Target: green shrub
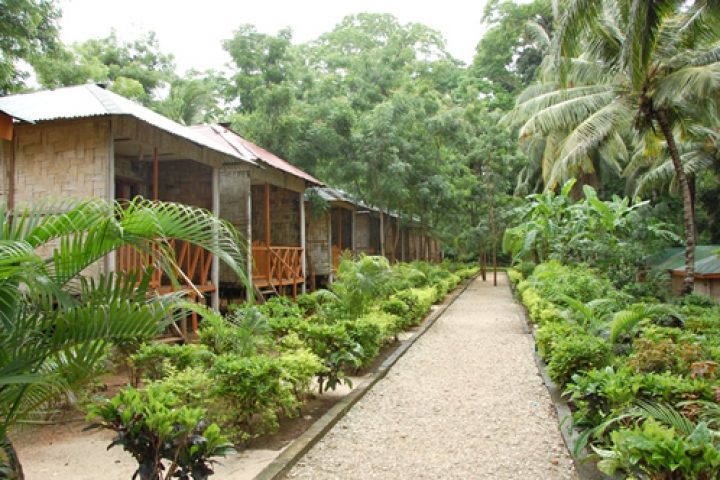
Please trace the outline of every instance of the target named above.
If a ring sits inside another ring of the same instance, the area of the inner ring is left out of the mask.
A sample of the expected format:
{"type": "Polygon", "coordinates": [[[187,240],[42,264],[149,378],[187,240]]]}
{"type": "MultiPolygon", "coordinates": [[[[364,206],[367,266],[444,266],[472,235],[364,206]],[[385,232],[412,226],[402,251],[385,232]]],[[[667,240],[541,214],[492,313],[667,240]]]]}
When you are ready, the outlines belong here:
{"type": "Polygon", "coordinates": [[[322,359],[326,370],[318,376],[319,390],[321,394],[324,388],[329,389],[335,389],[340,382],[351,383],[346,377],[346,371],[357,368],[361,365],[364,353],[362,346],[352,339],[344,323],[334,324],[328,324],[305,321],[298,324],[298,333],[310,350],[316,355],[322,359]]]}
{"type": "Polygon", "coordinates": [[[392,290],[391,282],[392,278],[390,265],[386,257],[374,256],[363,256],[356,262],[344,258],[337,269],[338,281],[331,285],[331,290],[338,296],[340,305],[349,318],[356,318],[366,312],[375,300],[387,297],[392,290]]]}
{"type": "Polygon", "coordinates": [[[479,273],[480,269],[478,266],[471,266],[462,269],[456,270],[455,273],[460,279],[462,281],[473,277],[479,273]]]}
{"type": "Polygon", "coordinates": [[[224,317],[217,313],[204,316],[198,331],[198,340],[217,354],[233,353],[242,356],[250,356],[267,347],[270,342],[270,335],[271,329],[266,316],[257,307],[250,305],[243,305],[233,308],[228,316],[224,317]]]}
{"type": "Polygon", "coordinates": [[[509,268],[507,271],[508,278],[511,283],[515,285],[516,285],[524,278],[522,272],[514,268],[509,268]]]}
{"type": "Polygon", "coordinates": [[[305,293],[297,296],[296,301],[297,305],[304,315],[304,316],[308,316],[314,314],[317,310],[318,306],[318,302],[316,297],[311,294],[305,293]]]}
{"type": "Polygon", "coordinates": [[[210,366],[215,356],[208,348],[203,345],[186,344],[182,345],[173,345],[161,343],[150,343],[142,345],[138,352],[130,356],[131,363],[137,372],[136,376],[152,380],[157,380],[164,377],[174,370],[183,370],[189,367],[200,366],[210,366]]]}
{"type": "Polygon", "coordinates": [[[583,330],[579,325],[563,321],[551,321],[543,323],[541,327],[535,332],[535,340],[540,357],[547,361],[553,356],[554,348],[555,343],[570,337],[583,334],[583,330]]]}
{"type": "Polygon", "coordinates": [[[299,305],[293,302],[293,300],[288,297],[277,295],[269,299],[263,304],[257,307],[262,314],[268,318],[299,317],[303,317],[303,311],[299,305]]]}
{"type": "Polygon", "coordinates": [[[427,287],[422,289],[416,288],[409,290],[416,295],[418,299],[418,303],[422,311],[421,318],[425,316],[429,312],[430,308],[435,302],[437,295],[437,290],[433,287],[427,287]]]}
{"type": "Polygon", "coordinates": [[[618,415],[628,408],[638,399],[665,403],[674,405],[682,401],[695,399],[706,400],[715,400],[714,383],[700,378],[694,379],[677,375],[669,372],[642,374],[636,373],[630,366],[624,365],[615,368],[609,367],[592,370],[574,375],[566,388],[566,392],[575,406],[577,411],[573,414],[574,423],[579,426],[595,426],[605,421],[610,416],[618,415]]]}
{"type": "Polygon", "coordinates": [[[282,378],[292,386],[293,393],[298,400],[302,400],[310,390],[312,382],[315,376],[324,373],[326,369],[323,364],[322,360],[318,356],[306,349],[302,348],[289,352],[283,353],[278,359],[282,372],[282,378]]]}
{"type": "Polygon", "coordinates": [[[597,298],[612,298],[620,293],[612,286],[610,281],[593,270],[583,265],[573,266],[565,266],[553,260],[536,266],[527,280],[538,292],[541,297],[547,299],[552,299],[561,295],[565,295],[582,302],[586,303],[597,298]]]}
{"type": "Polygon", "coordinates": [[[716,437],[703,422],[699,423],[692,432],[681,432],[670,426],[665,426],[653,418],[649,418],[633,428],[622,428],[611,433],[611,447],[607,450],[598,450],[602,459],[597,465],[600,470],[609,475],[614,475],[620,470],[636,478],[665,478],[693,480],[718,478],[720,474],[720,451],[716,437]]]}
{"type": "Polygon", "coordinates": [[[410,309],[409,305],[396,297],[392,297],[381,304],[381,310],[387,313],[398,317],[402,319],[402,326],[403,328],[411,323],[410,313],[410,309]]]}
{"type": "Polygon", "coordinates": [[[392,282],[394,289],[399,290],[426,286],[428,281],[427,275],[420,270],[409,264],[400,264],[394,266],[392,274],[392,282]]]}
{"type": "Polygon", "coordinates": [[[225,416],[221,421],[234,424],[241,428],[241,438],[245,439],[264,434],[275,433],[278,428],[278,413],[293,414],[299,405],[292,386],[284,378],[283,362],[279,358],[262,355],[257,355],[250,357],[237,357],[233,355],[222,355],[216,360],[209,373],[214,382],[212,390],[214,395],[227,406],[223,409],[225,416]]]}
{"type": "Polygon", "coordinates": [[[418,296],[413,290],[407,289],[409,290],[403,290],[396,293],[391,297],[391,300],[397,300],[402,302],[406,305],[408,312],[404,318],[407,320],[406,326],[408,326],[417,324],[424,316],[425,312],[418,296]]]}
{"type": "Polygon", "coordinates": [[[540,292],[525,282],[521,282],[522,289],[518,288],[521,293],[521,300],[527,309],[532,322],[541,325],[547,322],[562,320],[563,318],[559,309],[551,302],[543,298],[540,292]]]}
{"type": "Polygon", "coordinates": [[[608,363],[610,355],[610,347],[603,339],[588,335],[581,334],[556,340],[553,345],[552,356],[548,364],[548,373],[551,379],[561,387],[565,386],[570,380],[573,374],[595,368],[601,368],[608,363]]]}
{"type": "Polygon", "coordinates": [[[217,421],[214,414],[213,403],[214,399],[210,393],[213,380],[208,373],[207,366],[193,366],[183,370],[171,371],[167,376],[160,380],[154,381],[148,385],[154,388],[158,388],[173,395],[181,404],[196,408],[203,408],[208,412],[207,417],[213,421],[217,421]]]}
{"type": "Polygon", "coordinates": [[[688,306],[693,306],[705,308],[710,308],[717,307],[718,305],[717,301],[713,298],[707,295],[702,294],[694,292],[680,298],[681,305],[688,306]]]}
{"type": "Polygon", "coordinates": [[[655,339],[644,336],[633,340],[634,353],[628,358],[628,364],[639,372],[660,372],[667,371],[682,374],[689,374],[691,364],[703,360],[704,352],[700,344],[695,342],[676,342],[671,338],[655,339]]]}
{"type": "Polygon", "coordinates": [[[351,339],[362,347],[362,354],[360,358],[361,366],[367,366],[378,354],[385,339],[385,333],[383,330],[383,325],[378,321],[374,315],[369,314],[355,320],[344,322],[345,328],[351,339]]]}

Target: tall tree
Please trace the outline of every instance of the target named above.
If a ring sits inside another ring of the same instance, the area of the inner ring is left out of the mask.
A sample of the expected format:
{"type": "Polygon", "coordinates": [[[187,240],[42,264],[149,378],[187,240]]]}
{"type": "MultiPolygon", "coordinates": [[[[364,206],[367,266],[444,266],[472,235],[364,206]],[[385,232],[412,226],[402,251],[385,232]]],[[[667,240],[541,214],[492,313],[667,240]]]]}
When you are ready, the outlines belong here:
{"type": "Polygon", "coordinates": [[[109,88],[117,93],[149,105],[155,100],[159,90],[175,78],[175,68],[173,56],[162,52],[155,34],[151,32],[131,41],[121,41],[114,31],[106,38],[92,39],[68,47],[54,55],[35,59],[33,63],[39,83],[43,86],[49,88],[85,83],[89,81],[110,83],[109,88]]]}
{"type": "Polygon", "coordinates": [[[57,23],[60,16],[60,11],[55,0],[4,0],[0,8],[0,95],[4,95],[21,89],[28,74],[20,68],[19,62],[24,61],[29,63],[52,52],[58,46],[58,27],[57,23]]]}
{"type": "Polygon", "coordinates": [[[491,93],[500,99],[505,107],[511,106],[513,97],[516,93],[534,80],[537,69],[542,61],[543,53],[536,43],[536,39],[526,29],[527,21],[534,21],[546,29],[550,29],[552,25],[552,15],[549,0],[537,0],[527,3],[521,3],[505,0],[491,0],[486,4],[483,22],[487,29],[476,48],[476,53],[469,71],[475,80],[490,82],[482,86],[486,94],[491,93]]]}
{"type": "Polygon", "coordinates": [[[557,84],[549,86],[544,93],[526,101],[530,114],[521,131],[566,132],[566,136],[557,138],[562,144],[559,163],[571,162],[590,154],[604,143],[621,134],[631,125],[640,136],[657,134],[662,138],[665,150],[671,161],[682,199],[686,250],[684,292],[692,292],[694,280],[695,225],[691,191],[677,139],[689,135],[688,124],[716,121],[718,91],[720,87],[720,49],[720,6],[713,0],[648,2],[643,0],[573,0],[563,3],[564,14],[559,22],[554,66],[559,74],[557,84]],[[597,83],[577,86],[569,82],[572,70],[582,64],[585,72],[599,71],[597,83]],[[586,56],[578,55],[581,50],[588,52],[586,56]]]}

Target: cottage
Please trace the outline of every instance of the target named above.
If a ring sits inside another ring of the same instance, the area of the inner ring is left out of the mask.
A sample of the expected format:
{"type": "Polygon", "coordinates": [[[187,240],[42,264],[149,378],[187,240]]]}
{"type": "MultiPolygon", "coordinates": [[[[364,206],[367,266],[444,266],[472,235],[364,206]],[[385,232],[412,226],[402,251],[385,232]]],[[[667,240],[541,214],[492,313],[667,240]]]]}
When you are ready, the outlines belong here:
{"type": "MultiPolygon", "coordinates": [[[[234,150],[236,154],[253,162],[246,177],[241,172],[224,169],[220,183],[220,215],[245,233],[250,244],[248,264],[252,266],[248,273],[256,290],[263,295],[286,293],[296,296],[299,291],[305,291],[306,265],[306,229],[304,198],[306,187],[323,185],[320,181],[270,152],[248,141],[224,125],[197,125],[190,129],[222,147],[234,150]]],[[[222,284],[230,290],[235,285],[229,271],[227,277],[221,277],[222,284]]]]}
{"type": "MultiPolygon", "coordinates": [[[[112,201],[132,198],[139,195],[152,199],[180,202],[220,213],[220,169],[227,165],[247,176],[254,162],[237,154],[234,150],[212,142],[195,132],[125,98],[96,85],[82,85],[0,98],[0,111],[15,119],[1,141],[0,156],[3,172],[0,189],[1,200],[10,208],[48,197],[81,199],[100,198],[112,201]]],[[[213,306],[219,306],[219,262],[207,252],[190,244],[175,244],[178,264],[199,291],[208,296],[213,306]]],[[[133,271],[143,268],[151,260],[124,248],[93,267],[97,273],[116,270],[133,271]]],[[[154,287],[161,291],[175,288],[159,271],[152,280],[154,287]]]]}

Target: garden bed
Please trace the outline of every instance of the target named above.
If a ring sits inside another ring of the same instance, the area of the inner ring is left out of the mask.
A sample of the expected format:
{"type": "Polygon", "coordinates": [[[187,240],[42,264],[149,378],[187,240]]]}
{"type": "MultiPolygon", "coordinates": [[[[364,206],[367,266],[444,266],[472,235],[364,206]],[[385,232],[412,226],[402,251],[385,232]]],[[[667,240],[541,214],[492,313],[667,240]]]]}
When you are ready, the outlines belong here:
{"type": "MultiPolygon", "coordinates": [[[[360,357],[354,367],[352,363],[339,364],[336,388],[328,390],[329,377],[325,374],[323,392],[319,394],[317,381],[311,382],[301,390],[295,389],[302,381],[292,388],[302,402],[290,410],[270,404],[264,414],[274,411],[276,427],[269,423],[265,430],[248,431],[238,445],[241,453],[220,460],[216,471],[221,478],[231,474],[236,478],[252,478],[281,454],[288,444],[304,432],[351,391],[346,379],[355,386],[366,383],[383,364],[422,324],[419,320],[406,322],[406,331],[391,330],[386,321],[405,322],[399,317],[379,309],[380,305],[392,309],[403,306],[399,314],[417,315],[421,312],[423,319],[433,308],[430,303],[441,298],[461,280],[459,276],[442,274],[440,269],[425,270],[439,276],[437,286],[425,290],[414,268],[405,266],[401,276],[393,274],[395,279],[409,275],[418,277],[404,285],[411,290],[406,293],[397,288],[388,289],[381,296],[369,295],[359,300],[369,306],[357,310],[356,320],[347,320],[349,309],[342,309],[348,331],[360,342],[376,338],[377,345],[365,343],[370,350],[360,350],[371,353],[360,357]],[[394,299],[390,302],[379,303],[377,298],[394,299]],[[433,293],[424,300],[425,291],[433,293]]],[[[138,465],[126,452],[118,448],[106,450],[113,437],[113,432],[106,430],[81,431],[86,424],[82,416],[76,415],[65,416],[61,424],[31,428],[15,434],[18,451],[25,466],[27,478],[97,478],[98,468],[110,468],[112,474],[103,473],[104,478],[130,478],[138,465]]],[[[209,350],[218,346],[217,341],[236,336],[232,321],[225,326],[223,320],[216,317],[209,325],[216,330],[206,331],[200,347],[163,347],[140,350],[140,355],[132,357],[145,378],[144,387],[139,390],[140,394],[147,388],[153,389],[155,385],[163,386],[163,378],[168,377],[172,389],[180,388],[180,394],[198,406],[206,405],[207,386],[194,387],[192,377],[183,377],[187,371],[193,376],[206,359],[209,350]],[[186,385],[177,386],[191,379],[189,390],[186,385]]],[[[285,329],[279,338],[290,339],[293,349],[298,342],[296,333],[291,336],[293,325],[300,325],[299,333],[305,332],[302,317],[294,317],[301,310],[282,302],[276,302],[263,309],[263,313],[269,316],[271,327],[285,329]]],[[[128,380],[114,377],[108,382],[106,395],[111,396],[128,380]]],[[[268,352],[265,341],[277,334],[258,334],[256,347],[268,352]]],[[[271,352],[264,362],[282,361],[282,349],[279,357],[271,352]]],[[[343,291],[341,287],[335,290],[336,302],[343,302],[343,291]]],[[[225,407],[226,416],[217,418],[234,418],[233,407],[225,407]]],[[[210,420],[217,414],[216,404],[211,404],[210,420]]],[[[252,412],[245,416],[254,423],[259,417],[252,412]]],[[[317,308],[317,299],[303,298],[317,308]]],[[[475,272],[465,270],[465,279],[475,272]]],[[[221,355],[223,350],[216,350],[213,355],[221,355]]],[[[222,361],[231,366],[227,357],[222,361]]],[[[315,347],[312,352],[323,353],[315,347]]],[[[217,368],[214,359],[211,368],[217,368]]],[[[351,293],[358,290],[347,288],[351,293]]]]}

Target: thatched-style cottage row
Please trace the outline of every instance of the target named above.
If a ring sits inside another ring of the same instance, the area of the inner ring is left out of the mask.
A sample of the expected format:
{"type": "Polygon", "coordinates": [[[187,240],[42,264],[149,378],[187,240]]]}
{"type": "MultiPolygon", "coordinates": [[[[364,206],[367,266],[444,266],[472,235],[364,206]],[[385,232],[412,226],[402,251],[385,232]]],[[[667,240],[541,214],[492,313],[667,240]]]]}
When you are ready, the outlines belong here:
{"type": "MultiPolygon", "coordinates": [[[[152,199],[179,202],[205,208],[236,225],[248,240],[248,273],[258,294],[286,293],[294,295],[307,289],[311,280],[313,284],[330,281],[342,252],[386,255],[392,260],[439,260],[439,246],[414,222],[400,222],[401,218],[356,201],[219,124],[186,127],[97,85],[84,85],[0,98],[0,197],[10,209],[48,197],[77,198],[129,199],[139,195],[152,199]],[[316,212],[317,196],[330,208],[316,212]]],[[[236,279],[205,252],[193,252],[194,246],[176,246],[188,260],[185,272],[206,295],[215,308],[227,301],[236,301],[248,295],[236,279]]],[[[139,268],[143,259],[121,250],[95,268],[104,271],[139,268]]]]}

